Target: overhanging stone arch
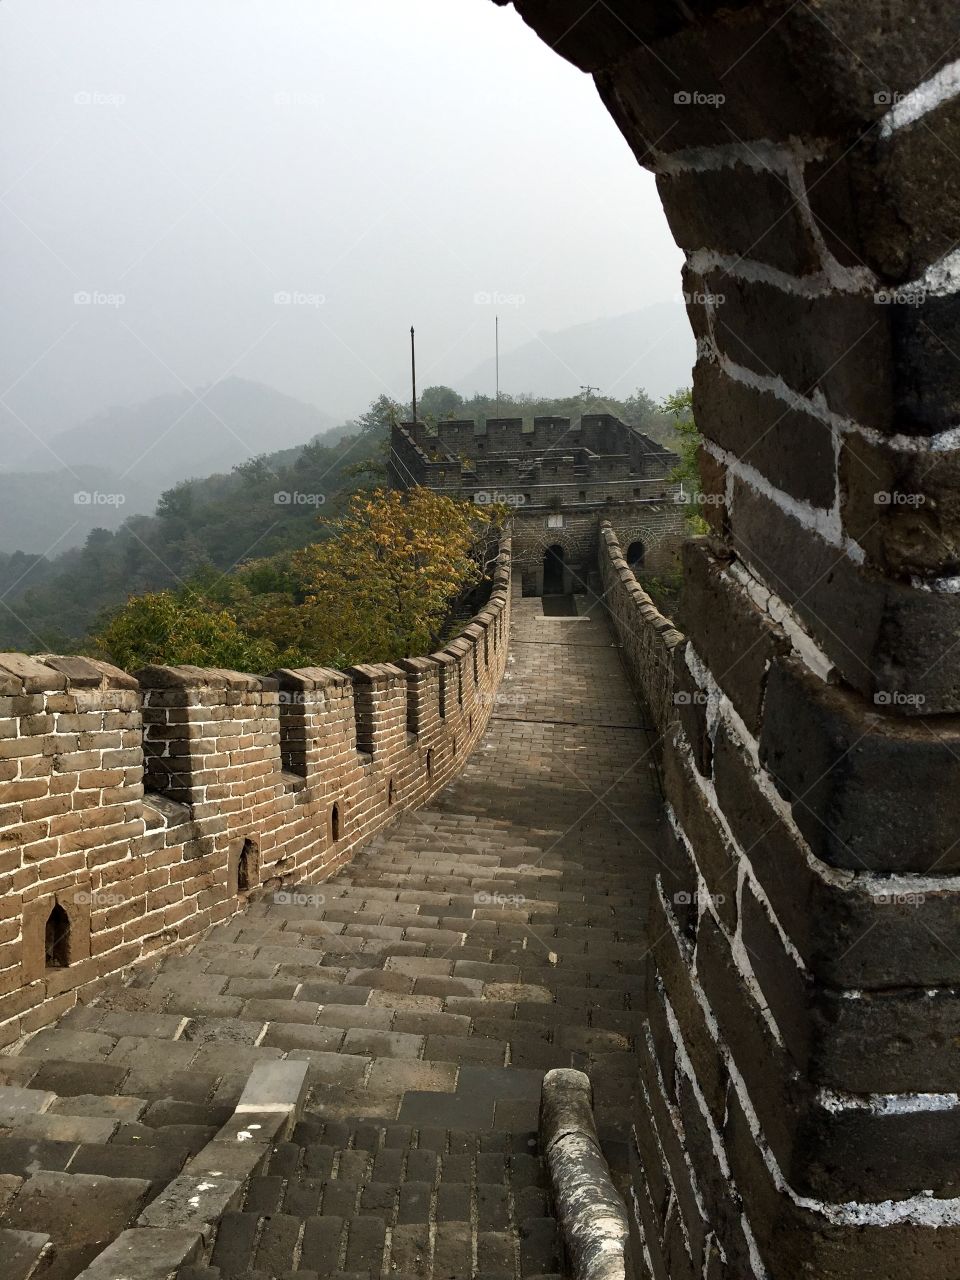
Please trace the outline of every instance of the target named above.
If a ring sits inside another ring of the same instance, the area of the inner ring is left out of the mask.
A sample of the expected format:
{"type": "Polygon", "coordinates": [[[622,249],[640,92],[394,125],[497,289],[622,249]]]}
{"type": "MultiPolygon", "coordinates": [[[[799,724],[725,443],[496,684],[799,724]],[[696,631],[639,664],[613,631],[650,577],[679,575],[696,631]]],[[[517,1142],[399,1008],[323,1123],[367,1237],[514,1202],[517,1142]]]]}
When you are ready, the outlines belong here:
{"type": "Polygon", "coordinates": [[[923,1277],[954,1274],[960,1252],[960,1186],[954,1154],[960,1119],[955,990],[960,987],[958,806],[960,767],[960,615],[957,477],[960,473],[960,173],[960,11],[954,3],[844,0],[750,3],[745,0],[514,0],[517,9],[551,47],[594,76],[601,96],[640,162],[654,170],[672,232],[686,254],[684,293],[699,347],[694,382],[709,535],[685,549],[686,642],[676,648],[677,713],[662,742],[678,894],[654,893],[649,1000],[639,1046],[641,1103],[634,1135],[634,1231],[644,1276],[923,1277]]]}

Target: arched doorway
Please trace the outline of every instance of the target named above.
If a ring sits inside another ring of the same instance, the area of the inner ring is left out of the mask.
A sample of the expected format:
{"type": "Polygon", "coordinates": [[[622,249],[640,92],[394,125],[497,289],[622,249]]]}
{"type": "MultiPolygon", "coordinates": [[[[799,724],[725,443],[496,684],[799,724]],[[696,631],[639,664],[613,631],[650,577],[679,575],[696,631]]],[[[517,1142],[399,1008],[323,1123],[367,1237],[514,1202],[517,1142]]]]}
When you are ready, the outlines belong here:
{"type": "Polygon", "coordinates": [[[636,540],[629,545],[626,556],[629,567],[635,571],[643,566],[645,557],[645,547],[642,541],[636,540]]]}
{"type": "Polygon", "coordinates": [[[558,543],[546,548],[543,561],[543,582],[542,595],[548,595],[563,594],[565,589],[565,571],[564,550],[558,543]]]}

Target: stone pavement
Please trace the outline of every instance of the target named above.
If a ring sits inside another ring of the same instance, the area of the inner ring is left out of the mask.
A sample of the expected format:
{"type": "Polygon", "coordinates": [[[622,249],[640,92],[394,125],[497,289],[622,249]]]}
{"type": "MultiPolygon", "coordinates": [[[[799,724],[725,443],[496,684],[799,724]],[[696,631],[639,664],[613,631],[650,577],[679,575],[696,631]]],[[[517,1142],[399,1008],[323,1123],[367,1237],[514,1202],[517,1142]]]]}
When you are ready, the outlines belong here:
{"type": "Polygon", "coordinates": [[[53,1100],[30,1121],[0,1112],[0,1228],[51,1235],[55,1251],[44,1278],[71,1280],[229,1115],[253,1063],[273,1056],[309,1060],[311,1086],[304,1117],[220,1226],[210,1265],[182,1270],[182,1280],[288,1277],[483,1277],[487,1280],[561,1276],[563,1267],[536,1131],[541,1075],[552,1066],[576,1066],[588,1072],[594,1084],[598,1125],[616,1174],[624,1172],[644,978],[644,919],[661,818],[649,740],[599,606],[590,617],[543,617],[540,600],[515,600],[510,667],[488,732],[461,775],[427,809],[407,812],[332,880],[266,896],[183,955],[162,960],[0,1058],[0,1084],[47,1092],[53,1100]],[[95,1118],[99,1128],[85,1132],[80,1117],[95,1118]]]}

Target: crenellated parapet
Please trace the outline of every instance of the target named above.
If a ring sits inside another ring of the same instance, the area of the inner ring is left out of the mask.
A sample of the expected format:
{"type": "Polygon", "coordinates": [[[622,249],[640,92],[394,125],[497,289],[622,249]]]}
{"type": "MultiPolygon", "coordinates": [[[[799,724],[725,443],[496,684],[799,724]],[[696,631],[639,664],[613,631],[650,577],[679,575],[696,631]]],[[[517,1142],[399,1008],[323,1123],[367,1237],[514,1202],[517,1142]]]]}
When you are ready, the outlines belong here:
{"type": "Polygon", "coordinates": [[[422,805],[453,777],[485,730],[506,665],[511,587],[510,540],[503,541],[488,603],[463,631],[438,653],[343,671],[315,668],[277,671],[264,676],[188,666],[143,668],[134,675],[86,658],[0,654],[0,1046],[54,1019],[98,982],[149,955],[182,944],[241,909],[252,891],[306,878],[323,879],[348,860],[357,847],[404,809],[422,805]]]}

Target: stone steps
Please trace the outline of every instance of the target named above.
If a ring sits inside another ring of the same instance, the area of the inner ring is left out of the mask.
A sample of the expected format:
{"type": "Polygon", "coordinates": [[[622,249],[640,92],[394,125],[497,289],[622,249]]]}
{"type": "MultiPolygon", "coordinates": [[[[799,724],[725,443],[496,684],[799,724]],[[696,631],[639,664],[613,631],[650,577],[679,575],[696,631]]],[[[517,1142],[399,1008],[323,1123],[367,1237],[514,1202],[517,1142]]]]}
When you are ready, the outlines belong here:
{"type": "MultiPolygon", "coordinates": [[[[71,1280],[159,1194],[216,1129],[198,1124],[170,1123],[184,1120],[141,1098],[120,1094],[78,1093],[59,1095],[48,1088],[30,1086],[29,1077],[43,1075],[45,1056],[0,1059],[0,1076],[10,1063],[20,1067],[16,1073],[24,1083],[0,1085],[0,1276],[49,1280],[71,1280]]],[[[72,1065],[93,1074],[97,1064],[78,1059],[72,1065]]],[[[83,1042],[74,1040],[73,1051],[77,1053],[83,1042]]],[[[58,1070],[70,1061],[57,1059],[58,1070]]]]}
{"type": "Polygon", "coordinates": [[[3,1262],[4,1270],[4,1280],[32,1280],[40,1276],[45,1267],[45,1262],[51,1253],[50,1237],[45,1233],[17,1231],[0,1228],[0,1258],[3,1262]]]}
{"type": "Polygon", "coordinates": [[[296,1128],[290,1141],[276,1146],[265,1173],[249,1182],[243,1206],[223,1219],[209,1266],[184,1268],[178,1280],[238,1280],[242,1277],[330,1276],[375,1277],[482,1276],[494,1280],[560,1280],[560,1257],[546,1177],[533,1133],[381,1123],[355,1117],[347,1121],[304,1119],[296,1128]]]}
{"type": "MultiPolygon", "coordinates": [[[[145,1179],[82,1173],[39,1167],[29,1174],[6,1207],[0,1220],[3,1229],[19,1237],[22,1254],[30,1252],[22,1236],[44,1237],[48,1247],[42,1256],[38,1250],[34,1258],[35,1270],[26,1274],[41,1277],[45,1280],[72,1280],[135,1218],[148,1200],[152,1185],[145,1179]]],[[[0,1237],[0,1250],[11,1242],[0,1237]]],[[[6,1253],[0,1253],[0,1258],[7,1267],[6,1253]]]]}

